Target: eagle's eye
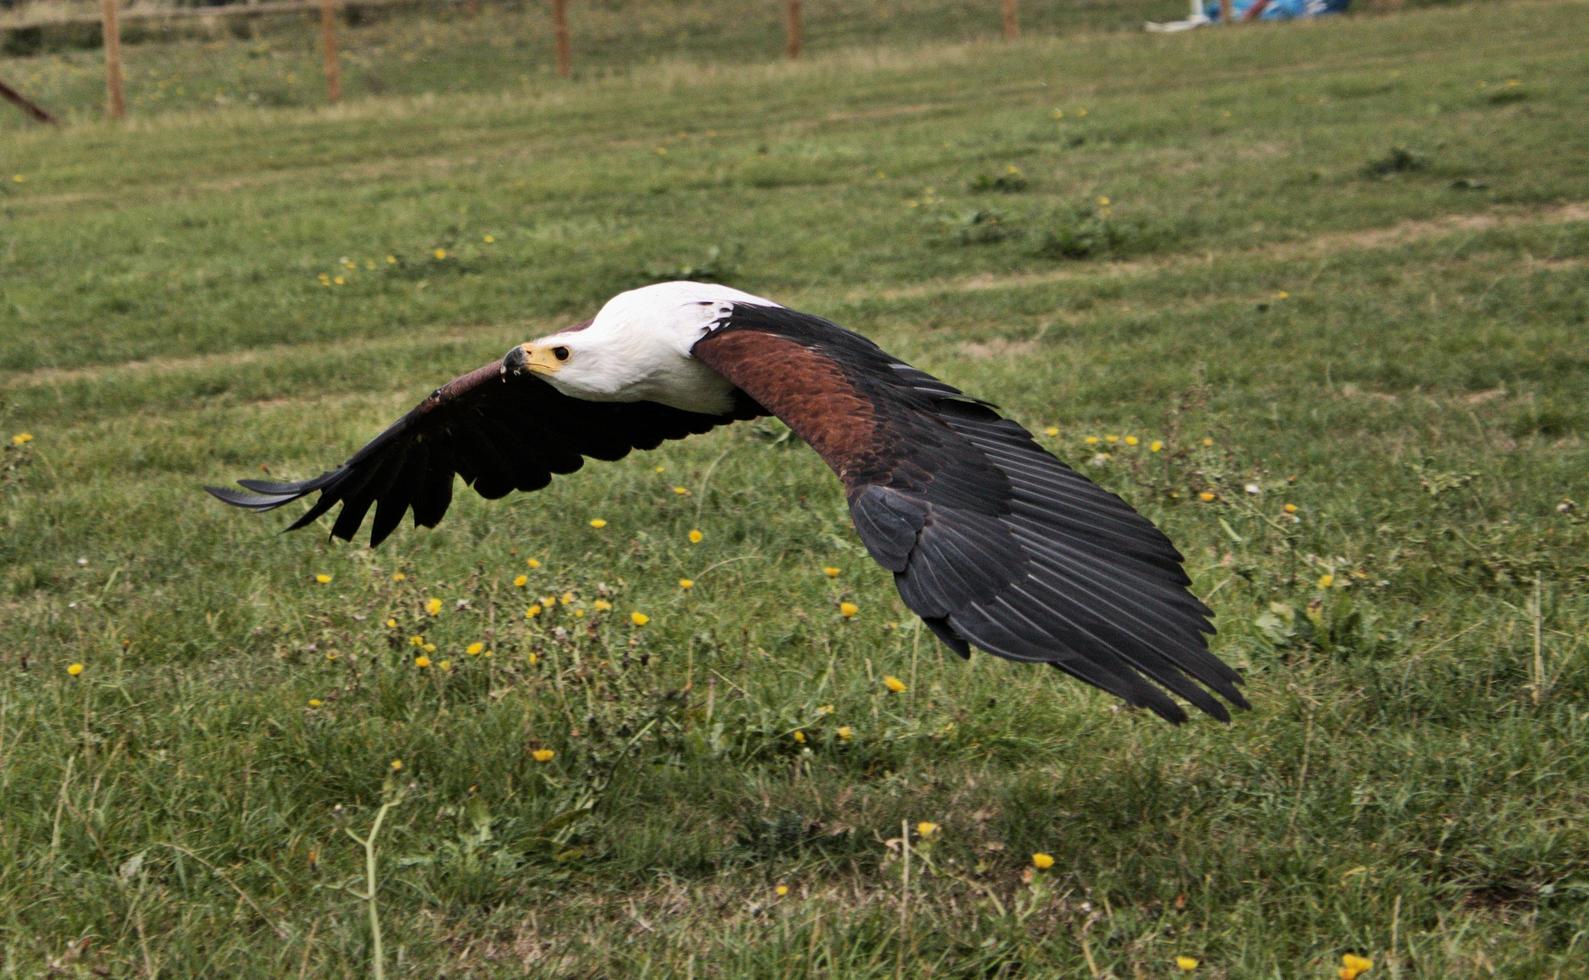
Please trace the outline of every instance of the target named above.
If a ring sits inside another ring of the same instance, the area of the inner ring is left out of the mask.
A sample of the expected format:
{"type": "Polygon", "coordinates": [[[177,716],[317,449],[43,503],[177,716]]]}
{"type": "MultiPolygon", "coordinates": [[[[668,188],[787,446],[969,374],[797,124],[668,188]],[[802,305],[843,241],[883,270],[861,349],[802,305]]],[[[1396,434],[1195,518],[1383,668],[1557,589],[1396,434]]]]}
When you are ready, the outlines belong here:
{"type": "Polygon", "coordinates": [[[569,358],[570,354],[569,349],[563,345],[552,348],[551,352],[555,359],[560,362],[565,361],[569,358]]]}

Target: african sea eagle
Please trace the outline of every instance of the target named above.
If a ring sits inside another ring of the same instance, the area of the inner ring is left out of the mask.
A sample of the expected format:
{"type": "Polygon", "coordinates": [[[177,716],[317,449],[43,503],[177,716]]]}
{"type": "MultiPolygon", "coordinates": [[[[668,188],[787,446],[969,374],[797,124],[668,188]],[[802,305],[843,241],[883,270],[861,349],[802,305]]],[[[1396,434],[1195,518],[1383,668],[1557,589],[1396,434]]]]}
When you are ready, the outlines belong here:
{"type": "Polygon", "coordinates": [[[351,541],[373,504],[371,547],[385,539],[411,508],[415,526],[435,527],[450,505],[455,474],[487,499],[545,487],[554,475],[579,470],[585,456],[608,460],[737,420],[774,414],[816,451],[843,483],[856,530],[872,558],[893,573],[901,598],[950,649],[968,658],[971,644],[1011,660],[1046,663],[1175,723],[1187,717],[1169,691],[1224,722],[1229,712],[1210,690],[1245,709],[1238,674],[1208,651],[1212,611],[1192,594],[1176,548],[1149,520],[1042,449],[1022,426],[1000,416],[992,406],[892,357],[866,338],[819,318],[722,285],[675,281],[627,291],[608,301],[593,319],[510,350],[505,357],[446,383],[336,469],[302,482],[237,481],[246,489],[205,488],[225,503],[264,512],[319,491],[320,497],[288,529],[302,528],[342,502],[330,534],[351,541]]]}

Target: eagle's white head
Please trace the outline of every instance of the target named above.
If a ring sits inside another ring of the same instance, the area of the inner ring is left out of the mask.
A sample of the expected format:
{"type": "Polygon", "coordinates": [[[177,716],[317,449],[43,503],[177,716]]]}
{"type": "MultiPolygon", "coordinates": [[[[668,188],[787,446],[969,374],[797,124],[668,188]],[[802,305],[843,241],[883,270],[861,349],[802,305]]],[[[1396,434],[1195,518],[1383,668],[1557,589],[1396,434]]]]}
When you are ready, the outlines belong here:
{"type": "Polygon", "coordinates": [[[721,415],[733,407],[733,385],[691,356],[691,348],[717,323],[731,313],[734,302],[776,306],[774,302],[719,284],[678,281],[647,286],[622,293],[609,300],[593,319],[511,349],[503,362],[504,370],[515,374],[532,371],[565,395],[589,401],[653,401],[690,411],[721,415]]]}

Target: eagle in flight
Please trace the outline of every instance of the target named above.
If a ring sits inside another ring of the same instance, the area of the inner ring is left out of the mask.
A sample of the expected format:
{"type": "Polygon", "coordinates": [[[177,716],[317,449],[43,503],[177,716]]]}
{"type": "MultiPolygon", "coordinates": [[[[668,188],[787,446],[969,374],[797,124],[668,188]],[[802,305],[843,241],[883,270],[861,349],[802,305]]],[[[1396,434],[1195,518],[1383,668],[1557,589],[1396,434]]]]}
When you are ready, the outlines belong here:
{"type": "Polygon", "coordinates": [[[722,285],[675,281],[627,291],[608,301],[593,319],[509,350],[505,357],[446,383],[334,470],[301,482],[237,481],[245,489],[205,488],[225,503],[264,512],[318,492],[320,497],[288,529],[302,528],[341,503],[330,534],[351,541],[373,507],[370,546],[383,542],[410,510],[416,526],[435,527],[449,508],[456,476],[486,499],[537,489],[580,468],[586,456],[605,461],[738,420],[774,414],[816,451],[840,478],[859,537],[872,557],[892,573],[903,600],[950,649],[967,658],[972,645],[1010,660],[1045,663],[1177,724],[1187,715],[1171,693],[1224,722],[1230,715],[1218,697],[1245,709],[1238,673],[1210,653],[1204,635],[1214,633],[1211,610],[1189,591],[1182,557],[1164,534],[1120,498],[1093,483],[1042,449],[1027,431],[988,404],[894,358],[866,338],[819,318],[722,285]]]}

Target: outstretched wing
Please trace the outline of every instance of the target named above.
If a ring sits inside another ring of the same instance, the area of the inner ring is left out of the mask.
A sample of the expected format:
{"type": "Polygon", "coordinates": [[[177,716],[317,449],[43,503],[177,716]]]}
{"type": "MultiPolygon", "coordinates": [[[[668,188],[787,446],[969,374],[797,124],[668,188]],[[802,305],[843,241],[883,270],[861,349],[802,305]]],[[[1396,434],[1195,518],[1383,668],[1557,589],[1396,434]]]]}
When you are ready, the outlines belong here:
{"type": "Polygon", "coordinates": [[[288,528],[293,531],[314,521],[340,501],[343,505],[331,528],[332,536],[351,541],[373,504],[375,512],[369,541],[372,547],[381,543],[411,509],[415,526],[435,527],[451,504],[455,474],[487,500],[499,498],[514,490],[531,491],[547,486],[554,474],[569,474],[581,468],[585,457],[615,461],[635,449],[652,449],[663,441],[703,432],[723,423],[760,414],[759,408],[747,402],[732,414],[720,416],[693,413],[652,402],[598,403],[567,397],[531,373],[510,374],[496,361],[443,385],[340,466],[313,479],[284,483],[245,479],[237,482],[249,492],[207,486],[205,490],[226,503],[258,511],[270,510],[319,491],[319,499],[288,528]]]}
{"type": "Polygon", "coordinates": [[[872,557],[893,573],[902,598],[949,647],[968,657],[970,644],[1012,660],[1044,662],[1175,723],[1187,717],[1166,689],[1223,721],[1228,711],[1203,685],[1243,708],[1239,674],[1209,653],[1203,634],[1213,633],[1210,610],[1189,591],[1181,556],[1162,532],[1114,494],[1105,491],[1040,448],[1024,428],[1000,416],[993,407],[893,358],[867,339],[819,318],[777,307],[738,303],[691,351],[778,417],[815,449],[844,482],[855,527],[872,557]]]}

